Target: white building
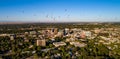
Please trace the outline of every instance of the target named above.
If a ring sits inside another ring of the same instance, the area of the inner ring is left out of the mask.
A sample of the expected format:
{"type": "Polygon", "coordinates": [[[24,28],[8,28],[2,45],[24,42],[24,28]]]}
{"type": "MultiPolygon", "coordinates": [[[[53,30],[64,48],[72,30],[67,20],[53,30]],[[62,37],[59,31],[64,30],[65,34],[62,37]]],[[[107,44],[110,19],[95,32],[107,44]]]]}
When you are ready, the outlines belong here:
{"type": "Polygon", "coordinates": [[[64,42],[55,42],[52,44],[56,47],[61,46],[63,46],[67,44],[64,42]]]}
{"type": "Polygon", "coordinates": [[[36,31],[30,31],[30,33],[31,35],[36,34],[36,31]]]}
{"type": "Polygon", "coordinates": [[[88,44],[77,42],[70,42],[70,44],[75,46],[76,47],[84,47],[88,44]]]}
{"type": "Polygon", "coordinates": [[[75,41],[75,39],[73,38],[70,38],[66,39],[66,42],[75,41]]]}
{"type": "Polygon", "coordinates": [[[10,40],[14,40],[14,36],[10,36],[10,40]]]}
{"type": "Polygon", "coordinates": [[[89,31],[85,31],[85,35],[88,37],[91,37],[91,32],[89,31]]]}

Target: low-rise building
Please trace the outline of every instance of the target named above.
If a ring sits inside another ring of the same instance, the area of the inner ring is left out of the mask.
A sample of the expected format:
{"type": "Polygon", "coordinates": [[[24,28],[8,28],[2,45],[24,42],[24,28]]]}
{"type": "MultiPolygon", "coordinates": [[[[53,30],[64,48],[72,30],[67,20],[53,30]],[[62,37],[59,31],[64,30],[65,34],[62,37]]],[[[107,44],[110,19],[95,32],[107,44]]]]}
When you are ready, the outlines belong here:
{"type": "Polygon", "coordinates": [[[37,40],[37,46],[46,46],[46,40],[44,39],[40,40],[37,40]]]}
{"type": "Polygon", "coordinates": [[[67,44],[64,42],[55,42],[52,44],[56,47],[61,46],[63,46],[67,44]]]}
{"type": "Polygon", "coordinates": [[[84,47],[88,44],[77,42],[70,42],[70,44],[75,46],[76,47],[84,47]]]}
{"type": "Polygon", "coordinates": [[[73,38],[70,38],[66,39],[66,42],[75,41],[75,39],[73,38]]]}
{"type": "Polygon", "coordinates": [[[32,35],[38,33],[35,31],[30,31],[31,36],[32,35]]]}

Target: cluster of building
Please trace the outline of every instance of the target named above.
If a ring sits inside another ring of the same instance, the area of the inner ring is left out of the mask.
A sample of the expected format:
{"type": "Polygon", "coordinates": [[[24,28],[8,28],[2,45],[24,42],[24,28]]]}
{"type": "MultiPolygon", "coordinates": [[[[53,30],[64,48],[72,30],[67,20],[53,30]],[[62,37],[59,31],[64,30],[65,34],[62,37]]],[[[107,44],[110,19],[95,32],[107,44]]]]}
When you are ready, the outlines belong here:
{"type": "MultiPolygon", "coordinates": [[[[22,37],[24,41],[25,42],[29,42],[30,40],[28,39],[32,38],[33,38],[33,39],[35,42],[36,46],[40,46],[45,47],[47,46],[47,42],[50,41],[51,41],[53,42],[49,44],[53,45],[52,47],[44,49],[41,49],[41,51],[46,52],[55,48],[59,48],[60,46],[64,46],[71,45],[75,47],[81,47],[79,48],[86,47],[88,45],[87,40],[95,40],[97,41],[93,44],[102,44],[106,45],[107,48],[111,50],[116,49],[114,48],[118,48],[118,46],[117,45],[113,45],[111,48],[110,44],[114,43],[118,44],[116,43],[120,43],[120,28],[91,28],[91,30],[87,30],[84,28],[85,29],[79,28],[66,28],[62,29],[54,28],[45,28],[47,29],[39,30],[35,30],[22,33],[14,34],[0,34],[0,36],[7,36],[11,39],[9,40],[15,40],[17,36],[18,37],[22,37]],[[58,41],[57,41],[56,37],[57,39],[57,37],[61,39],[58,41]],[[64,38],[66,39],[63,39],[64,38]]],[[[60,55],[61,54],[56,54],[52,57],[56,58],[54,57],[59,57],[60,55]]],[[[29,51],[25,51],[25,52],[23,50],[23,53],[31,53],[29,51]]],[[[29,48],[32,48],[33,46],[34,45],[30,45],[29,48]]],[[[36,51],[32,51],[33,54],[37,52],[36,51]]],[[[78,55],[78,53],[75,54],[78,55]]]]}
{"type": "Polygon", "coordinates": [[[53,42],[53,44],[55,47],[62,46],[66,45],[66,42],[68,42],[72,45],[73,45],[77,47],[83,47],[87,45],[88,44],[86,44],[82,41],[86,41],[86,39],[95,39],[96,37],[100,38],[99,43],[108,44],[110,44],[116,42],[116,43],[120,43],[120,42],[119,38],[120,40],[118,29],[114,28],[104,28],[98,29],[100,28],[95,28],[91,30],[84,30],[80,28],[73,28],[71,29],[67,28],[63,29],[53,28],[46,28],[45,30],[35,31],[31,31],[20,34],[15,34],[17,35],[13,34],[0,34],[0,36],[9,36],[10,38],[10,40],[14,40],[15,37],[24,37],[24,41],[29,42],[29,38],[27,37],[34,37],[32,38],[36,39],[36,45],[39,46],[46,46],[46,43],[48,39],[55,40],[56,37],[66,37],[65,41],[57,42],[53,42]],[[79,42],[80,41],[82,42],[79,42]]]}

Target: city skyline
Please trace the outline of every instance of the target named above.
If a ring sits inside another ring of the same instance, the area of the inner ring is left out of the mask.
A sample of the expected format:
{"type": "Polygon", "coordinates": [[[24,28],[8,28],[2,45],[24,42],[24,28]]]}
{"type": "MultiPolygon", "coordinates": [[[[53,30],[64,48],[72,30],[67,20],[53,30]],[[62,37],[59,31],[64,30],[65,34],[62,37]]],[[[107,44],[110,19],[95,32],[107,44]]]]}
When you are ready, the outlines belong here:
{"type": "Polygon", "coordinates": [[[120,1],[118,0],[0,0],[0,22],[120,22],[120,1]]]}

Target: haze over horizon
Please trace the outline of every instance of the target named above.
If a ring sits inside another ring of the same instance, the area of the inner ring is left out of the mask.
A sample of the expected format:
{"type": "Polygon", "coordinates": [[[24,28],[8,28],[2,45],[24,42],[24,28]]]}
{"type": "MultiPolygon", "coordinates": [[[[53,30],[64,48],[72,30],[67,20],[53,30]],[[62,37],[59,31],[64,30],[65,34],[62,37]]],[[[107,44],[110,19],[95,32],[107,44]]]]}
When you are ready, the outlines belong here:
{"type": "Polygon", "coordinates": [[[0,22],[120,22],[120,0],[0,0],[0,22]]]}

